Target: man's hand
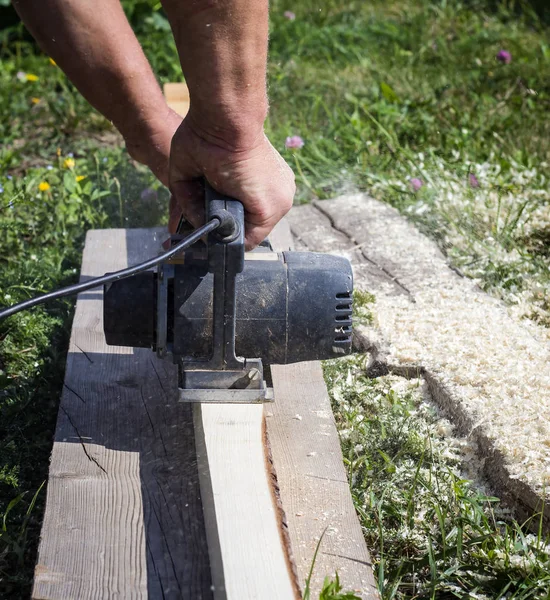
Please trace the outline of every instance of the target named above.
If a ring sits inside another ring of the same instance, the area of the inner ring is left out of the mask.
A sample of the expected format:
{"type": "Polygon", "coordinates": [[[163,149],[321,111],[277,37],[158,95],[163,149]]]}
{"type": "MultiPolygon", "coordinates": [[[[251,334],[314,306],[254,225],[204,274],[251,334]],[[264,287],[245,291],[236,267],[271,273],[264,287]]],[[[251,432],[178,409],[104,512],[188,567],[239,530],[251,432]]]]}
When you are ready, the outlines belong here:
{"type": "Polygon", "coordinates": [[[204,176],[214,188],[243,202],[245,208],[247,248],[251,248],[260,243],[291,206],[295,188],[293,173],[263,134],[263,126],[267,111],[266,69],[268,40],[268,0],[225,0],[221,2],[197,2],[193,0],[162,0],[173,31],[183,71],[190,91],[191,111],[184,121],[167,107],[159,86],[118,0],[98,0],[91,2],[76,0],[13,0],[13,5],[41,46],[59,65],[89,102],[110,120],[124,136],[130,156],[150,167],[161,182],[169,185],[175,197],[171,206],[170,227],[174,231],[181,211],[195,224],[202,205],[203,194],[196,182],[204,176]]]}
{"type": "Polygon", "coordinates": [[[249,249],[260,243],[291,206],[295,189],[293,173],[265,137],[263,128],[268,108],[266,77],[268,41],[268,0],[225,0],[221,1],[161,0],[171,25],[190,96],[190,110],[173,139],[170,166],[170,188],[174,197],[170,224],[173,231],[177,223],[180,209],[193,222],[198,215],[197,198],[202,196],[197,190],[197,179],[204,176],[215,189],[242,202],[245,208],[246,230],[246,245],[249,249]]]}
{"type": "Polygon", "coordinates": [[[274,226],[291,208],[295,191],[294,174],[281,156],[272,146],[263,132],[246,147],[235,150],[204,132],[199,131],[188,116],[176,132],[172,140],[170,161],[169,186],[173,196],[170,209],[169,230],[174,233],[181,215],[195,225],[203,220],[204,194],[199,179],[204,176],[217,191],[240,200],[245,207],[245,239],[247,250],[256,246],[267,236],[274,226]]]}

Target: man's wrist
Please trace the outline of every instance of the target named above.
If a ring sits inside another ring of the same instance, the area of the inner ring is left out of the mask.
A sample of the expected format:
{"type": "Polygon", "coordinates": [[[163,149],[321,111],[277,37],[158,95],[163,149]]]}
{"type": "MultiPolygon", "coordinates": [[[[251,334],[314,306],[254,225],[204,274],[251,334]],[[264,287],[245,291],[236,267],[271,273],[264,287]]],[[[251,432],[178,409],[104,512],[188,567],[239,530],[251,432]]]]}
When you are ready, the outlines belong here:
{"type": "Polygon", "coordinates": [[[229,150],[247,149],[261,136],[268,109],[266,79],[268,28],[268,0],[229,0],[210,2],[184,2],[180,0],[162,0],[167,12],[190,94],[190,111],[188,120],[195,130],[201,132],[201,137],[229,150]]]}
{"type": "Polygon", "coordinates": [[[263,135],[264,125],[268,110],[267,98],[252,102],[250,107],[243,107],[243,103],[232,105],[226,102],[218,105],[210,103],[207,108],[191,98],[191,105],[187,119],[194,132],[204,140],[230,151],[241,151],[253,148],[263,135]]]}

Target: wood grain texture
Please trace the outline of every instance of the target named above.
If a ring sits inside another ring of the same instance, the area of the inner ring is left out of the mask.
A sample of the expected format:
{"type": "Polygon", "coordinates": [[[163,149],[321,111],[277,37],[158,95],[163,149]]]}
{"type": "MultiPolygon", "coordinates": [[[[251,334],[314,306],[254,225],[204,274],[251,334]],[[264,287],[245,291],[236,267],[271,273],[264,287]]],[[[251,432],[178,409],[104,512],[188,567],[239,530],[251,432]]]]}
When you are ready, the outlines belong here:
{"type": "MultiPolygon", "coordinates": [[[[46,507],[33,592],[33,599],[84,600],[89,598],[212,599],[210,572],[196,462],[191,408],[176,402],[176,374],[170,362],[157,360],[149,350],[106,346],[102,329],[102,289],[97,289],[78,295],[63,390],[51,461],[46,507]]],[[[165,235],[153,230],[104,230],[88,232],[82,266],[81,280],[123,267],[156,254],[165,235]]]]}
{"type": "Polygon", "coordinates": [[[326,530],[316,562],[312,583],[312,597],[316,597],[326,576],[333,576],[337,571],[345,590],[353,590],[364,599],[378,597],[369,554],[353,504],[343,463],[339,440],[319,361],[272,367],[275,403],[272,407],[266,407],[268,434],[277,474],[277,478],[290,536],[293,554],[302,585],[309,572],[316,546],[322,534],[326,530]]]}
{"type": "MultiPolygon", "coordinates": [[[[354,590],[364,599],[378,598],[370,558],[353,504],[342,457],[339,439],[319,361],[271,367],[275,397],[275,403],[265,405],[267,431],[288,533],[300,583],[302,587],[309,573],[317,543],[326,529],[317,559],[311,584],[312,598],[317,598],[325,576],[333,576],[337,571],[345,590],[354,590]]],[[[293,238],[289,226],[290,218],[280,223],[270,237],[274,249],[280,251],[294,247],[293,238]]],[[[318,239],[324,246],[317,251],[335,250],[333,243],[338,241],[336,232],[332,240],[318,239]]],[[[298,247],[304,248],[305,242],[299,238],[298,247]]]]}
{"type": "Polygon", "coordinates": [[[165,83],[163,87],[163,92],[169,107],[181,116],[185,117],[189,109],[190,104],[189,91],[186,83],[179,82],[177,83],[165,83]]]}
{"type": "Polygon", "coordinates": [[[292,575],[288,565],[266,466],[263,430],[263,406],[256,404],[196,404],[195,409],[195,434],[197,442],[197,453],[215,600],[254,600],[264,598],[272,600],[291,600],[298,597],[292,575]]]}

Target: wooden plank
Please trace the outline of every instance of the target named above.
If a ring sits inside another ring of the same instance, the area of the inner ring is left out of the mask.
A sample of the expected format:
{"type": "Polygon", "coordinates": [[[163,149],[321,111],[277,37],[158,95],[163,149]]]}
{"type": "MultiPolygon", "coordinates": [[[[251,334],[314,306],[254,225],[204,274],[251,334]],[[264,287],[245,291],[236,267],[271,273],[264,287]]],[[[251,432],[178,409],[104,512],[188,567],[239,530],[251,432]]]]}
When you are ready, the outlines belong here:
{"type": "MultiPolygon", "coordinates": [[[[313,579],[313,594],[320,589],[323,577],[338,571],[345,586],[359,591],[363,598],[375,597],[368,556],[350,498],[336,432],[318,363],[274,368],[277,402],[266,406],[271,456],[266,456],[261,406],[196,406],[194,424],[190,407],[176,402],[175,370],[169,362],[156,360],[149,350],[106,347],[102,330],[102,291],[94,290],[80,295],[77,304],[64,390],[52,458],[47,504],[33,598],[68,598],[115,597],[121,589],[127,598],[294,598],[298,596],[285,541],[291,540],[301,584],[306,578],[319,536],[328,525],[313,579]],[[271,460],[278,472],[278,493],[275,499],[270,483],[275,475],[265,463],[271,460]],[[201,493],[207,522],[204,526],[201,493]],[[287,513],[282,517],[281,501],[287,513]],[[195,458],[196,437],[198,466],[195,458]]],[[[119,268],[155,254],[164,236],[161,232],[112,230],[89,232],[82,267],[83,278],[119,268]]],[[[273,235],[277,249],[287,249],[293,244],[288,229],[282,224],[273,235]]]]}
{"type": "MultiPolygon", "coordinates": [[[[169,361],[158,361],[149,350],[106,347],[102,329],[102,291],[94,290],[78,296],[65,383],[52,458],[47,503],[35,580],[33,598],[70,598],[115,597],[121,589],[127,598],[210,598],[290,600],[299,597],[281,533],[281,525],[266,464],[262,405],[194,406],[177,403],[176,371],[169,361]],[[208,525],[203,523],[201,492],[208,525]],[[197,455],[193,436],[197,433],[197,455]]],[[[120,268],[155,254],[165,234],[148,230],[109,230],[89,232],[83,260],[82,279],[120,268]]]]}
{"type": "Polygon", "coordinates": [[[196,404],[195,409],[195,428],[198,460],[215,599],[253,600],[263,598],[274,600],[289,600],[300,597],[293,579],[292,567],[287,558],[266,465],[263,429],[263,405],[229,404],[196,404]]]}
{"type": "Polygon", "coordinates": [[[163,89],[164,95],[166,99],[168,106],[181,116],[185,117],[189,109],[190,104],[189,91],[186,83],[182,82],[176,83],[165,83],[163,89]]]}
{"type": "MultiPolygon", "coordinates": [[[[46,506],[33,593],[34,599],[143,598],[212,598],[209,564],[195,456],[192,409],[176,401],[175,370],[169,362],[157,360],[149,350],[106,346],[102,328],[102,290],[92,290],[78,296],[50,469],[46,506]]],[[[156,254],[165,234],[150,230],[105,230],[88,232],[82,265],[81,280],[123,267],[156,254]]]]}
{"type": "MultiPolygon", "coordinates": [[[[319,361],[271,367],[275,397],[275,403],[265,405],[267,430],[271,453],[276,472],[278,489],[285,515],[285,522],[300,583],[302,587],[308,575],[319,539],[325,533],[316,562],[311,584],[312,598],[318,597],[325,576],[333,576],[337,571],[345,590],[354,590],[361,598],[370,599],[378,598],[370,558],[351,497],[337,431],[319,361]]],[[[279,224],[270,237],[274,249],[280,251],[292,248],[294,244],[287,219],[279,224]]],[[[337,239],[323,239],[323,243],[334,244],[337,239]]],[[[330,245],[319,250],[336,250],[330,245]]],[[[304,246],[303,239],[297,242],[304,246]]]]}
{"type": "Polygon", "coordinates": [[[264,411],[261,404],[245,405],[225,404],[196,404],[195,408],[195,431],[198,461],[215,600],[254,600],[262,598],[273,600],[288,600],[301,597],[287,538],[284,534],[266,450],[264,411]]]}

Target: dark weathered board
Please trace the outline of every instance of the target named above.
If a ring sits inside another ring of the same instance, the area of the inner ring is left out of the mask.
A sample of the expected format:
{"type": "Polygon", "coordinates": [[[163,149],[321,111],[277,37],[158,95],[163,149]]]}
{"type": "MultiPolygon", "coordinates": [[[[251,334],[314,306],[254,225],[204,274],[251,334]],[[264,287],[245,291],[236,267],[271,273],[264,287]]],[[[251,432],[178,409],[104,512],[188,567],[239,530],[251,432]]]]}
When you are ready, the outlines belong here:
{"type": "MultiPolygon", "coordinates": [[[[355,590],[361,598],[378,598],[369,555],[353,504],[342,457],[338,434],[319,362],[305,362],[292,365],[271,367],[276,402],[264,405],[268,436],[294,559],[302,589],[310,570],[317,544],[324,533],[311,582],[312,598],[317,598],[325,576],[333,577],[337,571],[345,590],[355,590]]],[[[281,251],[293,248],[294,244],[287,221],[282,221],[270,237],[274,249],[281,251]]],[[[333,238],[324,241],[323,251],[334,251],[338,235],[336,231],[333,238]]]]}
{"type": "MultiPolygon", "coordinates": [[[[102,290],[93,290],[79,295],[74,320],[64,386],[51,461],[46,507],[33,592],[34,599],[148,598],[152,599],[187,598],[212,599],[209,561],[203,520],[195,453],[192,407],[176,402],[176,384],[174,368],[168,361],[157,360],[149,350],[111,347],[106,345],[102,329],[102,290]]],[[[105,230],[88,232],[81,271],[82,279],[118,269],[156,254],[164,234],[150,230],[105,230]]]]}

